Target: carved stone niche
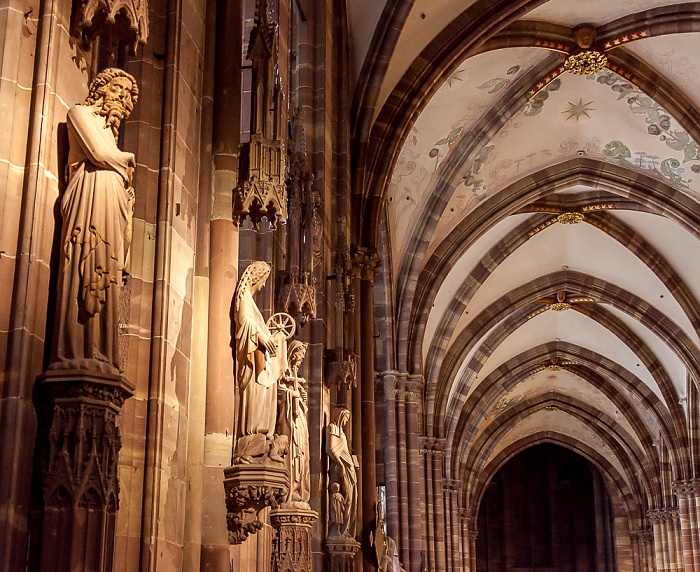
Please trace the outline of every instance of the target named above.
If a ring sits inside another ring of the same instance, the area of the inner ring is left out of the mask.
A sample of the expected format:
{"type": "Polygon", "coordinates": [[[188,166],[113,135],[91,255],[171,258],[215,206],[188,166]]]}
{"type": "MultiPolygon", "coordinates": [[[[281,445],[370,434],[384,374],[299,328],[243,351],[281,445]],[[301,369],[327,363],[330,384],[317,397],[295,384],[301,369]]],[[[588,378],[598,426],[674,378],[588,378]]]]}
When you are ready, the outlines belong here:
{"type": "Polygon", "coordinates": [[[258,518],[260,511],[269,506],[276,510],[289,495],[289,472],[285,465],[279,464],[265,464],[255,463],[237,465],[224,469],[224,483],[227,511],[227,525],[229,533],[229,543],[234,544],[240,544],[263,527],[263,523],[258,518]]]}
{"type": "Polygon", "coordinates": [[[271,523],[276,532],[273,541],[272,572],[309,572],[313,569],[311,528],[318,518],[318,513],[312,510],[306,510],[298,508],[284,508],[270,511],[271,523]]]}
{"type": "Polygon", "coordinates": [[[297,318],[302,325],[310,318],[316,318],[316,288],[312,285],[301,283],[295,281],[281,286],[278,305],[281,310],[297,318]]]}
{"type": "Polygon", "coordinates": [[[133,394],[134,387],[124,378],[116,374],[70,370],[58,370],[42,374],[37,380],[34,390],[34,401],[38,419],[38,428],[35,457],[35,480],[30,569],[55,572],[112,571],[115,524],[119,501],[118,458],[121,442],[117,418],[124,401],[133,394]]]}
{"type": "Polygon", "coordinates": [[[148,36],[148,9],[147,0],[73,0],[70,29],[71,36],[80,42],[82,49],[88,51],[97,36],[102,38],[108,53],[112,54],[114,46],[123,41],[129,46],[131,55],[135,55],[138,44],[146,44],[148,36]]]}

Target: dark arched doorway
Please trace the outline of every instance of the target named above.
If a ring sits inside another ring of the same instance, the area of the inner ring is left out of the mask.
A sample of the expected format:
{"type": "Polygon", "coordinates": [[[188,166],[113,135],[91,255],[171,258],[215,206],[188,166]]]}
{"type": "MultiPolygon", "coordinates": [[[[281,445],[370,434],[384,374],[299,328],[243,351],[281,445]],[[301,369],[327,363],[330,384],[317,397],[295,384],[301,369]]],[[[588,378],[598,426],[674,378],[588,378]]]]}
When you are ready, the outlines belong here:
{"type": "Polygon", "coordinates": [[[527,449],[509,460],[496,474],[485,491],[479,511],[476,550],[478,572],[524,571],[532,572],[613,572],[615,568],[612,516],[609,497],[602,476],[595,466],[579,455],[565,448],[550,444],[540,444],[527,449]]]}

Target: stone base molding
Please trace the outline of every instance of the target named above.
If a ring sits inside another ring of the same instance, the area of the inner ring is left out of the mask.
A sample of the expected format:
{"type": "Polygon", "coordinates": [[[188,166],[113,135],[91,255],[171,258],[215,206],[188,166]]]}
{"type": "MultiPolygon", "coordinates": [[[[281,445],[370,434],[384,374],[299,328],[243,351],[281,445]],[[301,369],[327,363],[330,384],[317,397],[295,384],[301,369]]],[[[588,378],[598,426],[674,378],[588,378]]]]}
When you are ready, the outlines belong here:
{"type": "Polygon", "coordinates": [[[318,518],[318,512],[292,507],[284,507],[270,511],[271,526],[275,529],[275,536],[273,542],[272,572],[311,572],[313,568],[311,528],[318,518]]]}
{"type": "Polygon", "coordinates": [[[30,551],[30,569],[55,572],[111,572],[113,563],[115,523],[119,500],[118,464],[121,439],[117,418],[125,400],[133,395],[134,388],[123,376],[77,370],[58,370],[46,372],[37,378],[34,390],[34,402],[38,418],[38,430],[35,454],[34,500],[32,534],[36,539],[30,551]]]}
{"type": "Polygon", "coordinates": [[[283,464],[274,464],[252,463],[232,466],[224,469],[224,483],[227,511],[227,525],[229,533],[229,543],[238,545],[263,527],[263,523],[258,519],[259,512],[267,506],[277,510],[289,493],[289,471],[283,464]]]}
{"type": "Polygon", "coordinates": [[[325,548],[329,558],[329,572],[355,572],[354,564],[355,556],[359,550],[361,545],[353,537],[338,535],[340,536],[332,536],[327,539],[325,543],[325,548]]]}

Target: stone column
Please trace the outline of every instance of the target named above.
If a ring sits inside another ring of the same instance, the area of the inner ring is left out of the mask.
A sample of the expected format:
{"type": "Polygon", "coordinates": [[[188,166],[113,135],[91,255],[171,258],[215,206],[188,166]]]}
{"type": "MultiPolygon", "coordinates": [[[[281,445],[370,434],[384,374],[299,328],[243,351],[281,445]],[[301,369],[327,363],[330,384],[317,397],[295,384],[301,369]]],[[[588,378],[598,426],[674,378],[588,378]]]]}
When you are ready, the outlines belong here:
{"type": "Polygon", "coordinates": [[[458,513],[459,515],[458,500],[459,492],[461,481],[449,479],[444,481],[444,492],[446,512],[445,514],[446,534],[445,536],[447,544],[446,550],[447,554],[447,558],[446,563],[448,572],[460,572],[461,554],[461,546],[460,539],[461,531],[458,522],[458,513]]]}
{"type": "Polygon", "coordinates": [[[638,531],[638,538],[641,550],[641,570],[644,572],[654,572],[654,562],[653,529],[648,528],[638,531]]]}
{"type": "Polygon", "coordinates": [[[633,543],[633,548],[634,570],[640,572],[654,572],[653,541],[653,533],[652,529],[646,528],[633,531],[630,531],[630,537],[633,543]]]}
{"type": "Polygon", "coordinates": [[[275,531],[273,542],[272,572],[309,572],[313,571],[311,528],[318,518],[318,512],[293,507],[291,508],[282,508],[270,511],[270,522],[275,531]]]}
{"type": "Polygon", "coordinates": [[[682,545],[683,557],[683,562],[686,570],[691,570],[700,569],[700,529],[698,521],[697,504],[697,499],[700,492],[700,479],[695,479],[691,480],[674,482],[673,491],[678,498],[679,516],[681,532],[680,535],[682,545]]]}
{"type": "Polygon", "coordinates": [[[409,375],[407,381],[405,397],[406,401],[406,446],[408,494],[409,546],[410,559],[404,563],[406,568],[410,572],[421,572],[422,566],[422,522],[424,518],[421,508],[421,459],[419,441],[420,421],[420,414],[424,384],[422,375],[409,375]]]}
{"type": "Polygon", "coordinates": [[[423,474],[424,492],[424,507],[426,523],[425,562],[425,566],[427,570],[434,570],[434,564],[435,555],[434,506],[433,500],[432,463],[433,459],[432,452],[432,444],[434,439],[430,437],[421,437],[421,454],[423,458],[423,462],[424,470],[423,474]]]}
{"type": "Polygon", "coordinates": [[[400,498],[398,492],[399,479],[397,468],[397,432],[396,413],[397,377],[398,371],[386,371],[381,374],[386,405],[384,460],[385,481],[387,505],[386,512],[387,532],[389,536],[397,541],[400,549],[404,543],[400,535],[400,513],[399,506],[400,498]]]}
{"type": "Polygon", "coordinates": [[[427,520],[427,533],[428,538],[425,568],[432,571],[445,572],[446,568],[445,541],[445,516],[443,492],[443,464],[445,444],[445,440],[432,437],[424,437],[421,451],[425,458],[425,478],[426,488],[425,492],[426,504],[425,509],[427,520]]]}
{"type": "Polygon", "coordinates": [[[362,439],[362,501],[361,536],[363,556],[363,571],[368,572],[376,571],[376,557],[373,549],[369,542],[369,532],[375,530],[375,509],[377,501],[376,482],[376,463],[375,459],[376,443],[374,400],[374,320],[373,279],[381,263],[376,252],[370,252],[365,249],[358,249],[355,253],[353,262],[360,272],[360,367],[360,386],[362,421],[361,435],[362,439]]]}
{"type": "Polygon", "coordinates": [[[478,536],[478,531],[475,526],[468,531],[469,541],[469,572],[476,572],[477,569],[476,564],[476,540],[478,536]]]}
{"type": "Polygon", "coordinates": [[[435,548],[436,552],[435,567],[436,572],[445,572],[446,568],[445,533],[445,510],[443,492],[443,479],[445,448],[445,439],[436,439],[435,446],[433,464],[433,473],[432,477],[433,481],[435,521],[435,548]]]}
{"type": "Polygon", "coordinates": [[[41,501],[36,532],[40,534],[40,540],[30,554],[30,569],[49,572],[111,572],[113,563],[115,525],[119,487],[117,469],[121,440],[117,417],[125,400],[133,394],[134,387],[122,376],[104,373],[69,370],[44,373],[37,380],[34,396],[39,425],[36,450],[41,469],[41,501]]]}
{"type": "Polygon", "coordinates": [[[652,510],[648,512],[648,516],[653,526],[654,533],[655,555],[656,567],[657,571],[669,572],[682,569],[682,565],[678,562],[677,540],[676,538],[679,515],[677,508],[670,507],[668,508],[652,510]]]}
{"type": "Polygon", "coordinates": [[[406,405],[406,396],[407,374],[402,373],[397,380],[397,398],[396,402],[397,412],[397,433],[396,437],[398,464],[398,489],[400,508],[400,529],[399,544],[400,558],[405,567],[410,566],[409,516],[408,461],[406,447],[407,426],[406,405]]]}

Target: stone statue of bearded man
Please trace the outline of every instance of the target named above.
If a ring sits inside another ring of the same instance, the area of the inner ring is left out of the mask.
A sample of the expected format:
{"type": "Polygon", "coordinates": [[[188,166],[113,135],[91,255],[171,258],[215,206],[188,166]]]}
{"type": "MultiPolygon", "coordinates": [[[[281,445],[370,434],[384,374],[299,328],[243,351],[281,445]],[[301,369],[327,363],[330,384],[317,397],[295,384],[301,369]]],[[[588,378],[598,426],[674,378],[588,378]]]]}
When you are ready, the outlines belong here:
{"type": "Polygon", "coordinates": [[[110,68],[100,72],[91,84],[85,103],[71,107],[67,116],[69,147],[66,190],[61,200],[62,224],[62,254],[59,271],[57,303],[57,317],[49,369],[84,369],[114,374],[120,373],[118,334],[118,303],[123,274],[127,269],[135,194],[131,185],[135,160],[133,154],[122,151],[116,146],[120,122],[129,115],[138,97],[138,88],[133,76],[119,69],[110,68]]]}

